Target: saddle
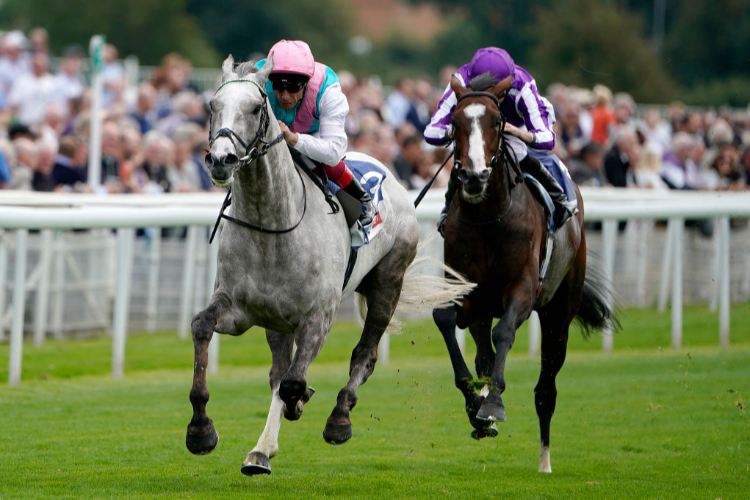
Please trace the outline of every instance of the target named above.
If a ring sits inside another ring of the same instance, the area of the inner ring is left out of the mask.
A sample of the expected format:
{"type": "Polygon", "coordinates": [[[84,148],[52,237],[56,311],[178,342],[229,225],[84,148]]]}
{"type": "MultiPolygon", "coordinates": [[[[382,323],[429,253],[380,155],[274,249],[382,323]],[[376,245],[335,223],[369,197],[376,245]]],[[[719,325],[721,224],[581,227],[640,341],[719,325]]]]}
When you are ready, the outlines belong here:
{"type": "MultiPolygon", "coordinates": [[[[329,180],[321,163],[304,155],[292,147],[288,145],[294,163],[308,175],[314,183],[323,193],[327,202],[331,208],[333,214],[339,213],[339,206],[333,199],[334,194],[331,189],[329,180]]],[[[343,209],[348,228],[352,227],[359,218],[362,211],[361,203],[352,196],[340,189],[335,194],[336,198],[343,209]]]]}

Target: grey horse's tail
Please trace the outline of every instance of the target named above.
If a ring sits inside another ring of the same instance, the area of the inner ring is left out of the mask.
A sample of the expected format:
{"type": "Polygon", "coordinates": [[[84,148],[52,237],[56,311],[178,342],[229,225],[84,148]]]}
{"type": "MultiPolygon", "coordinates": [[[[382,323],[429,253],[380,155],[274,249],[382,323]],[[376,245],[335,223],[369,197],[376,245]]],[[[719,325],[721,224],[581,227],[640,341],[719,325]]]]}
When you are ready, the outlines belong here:
{"type": "MultiPolygon", "coordinates": [[[[401,332],[402,324],[396,316],[404,316],[424,314],[431,312],[434,308],[460,302],[461,298],[471,292],[476,285],[468,281],[458,273],[435,257],[427,255],[420,255],[432,242],[435,236],[431,236],[419,242],[416,257],[405,273],[400,297],[396,312],[392,318],[386,333],[397,334],[401,332]]],[[[363,322],[367,312],[366,298],[358,294],[357,306],[363,322]]]]}
{"type": "MultiPolygon", "coordinates": [[[[576,321],[581,328],[584,338],[589,337],[595,330],[613,332],[621,330],[621,325],[615,312],[613,304],[614,300],[613,283],[604,275],[599,266],[587,266],[582,295],[582,299],[576,321]]],[[[597,259],[597,255],[589,253],[589,261],[597,259]]]]}

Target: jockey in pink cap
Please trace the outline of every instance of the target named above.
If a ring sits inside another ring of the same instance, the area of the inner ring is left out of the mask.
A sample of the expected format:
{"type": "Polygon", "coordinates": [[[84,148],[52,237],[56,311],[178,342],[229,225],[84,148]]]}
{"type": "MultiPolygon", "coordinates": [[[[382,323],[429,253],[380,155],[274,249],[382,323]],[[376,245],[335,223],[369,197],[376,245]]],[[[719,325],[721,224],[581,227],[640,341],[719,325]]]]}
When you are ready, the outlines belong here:
{"type": "MultiPolygon", "coordinates": [[[[342,160],[349,144],[344,126],[349,110],[347,98],[343,93],[337,76],[332,69],[314,60],[311,50],[305,42],[281,40],[272,47],[269,54],[273,54],[274,65],[266,85],[269,101],[287,143],[296,150],[321,164],[330,180],[361,202],[363,210],[360,220],[363,226],[369,225],[377,213],[377,209],[369,193],[365,191],[342,160]]],[[[257,68],[262,68],[267,60],[257,62],[257,68]]]]}

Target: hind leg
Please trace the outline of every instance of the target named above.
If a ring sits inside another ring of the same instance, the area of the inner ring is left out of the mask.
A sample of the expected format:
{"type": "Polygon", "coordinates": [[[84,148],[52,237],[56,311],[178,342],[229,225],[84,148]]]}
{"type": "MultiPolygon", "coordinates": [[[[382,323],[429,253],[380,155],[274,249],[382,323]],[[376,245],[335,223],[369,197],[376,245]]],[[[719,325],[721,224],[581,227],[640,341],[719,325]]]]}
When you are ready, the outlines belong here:
{"type": "Polygon", "coordinates": [[[269,376],[272,395],[272,399],[265,427],[256,445],[248,455],[243,463],[241,470],[245,475],[266,474],[271,474],[270,460],[278,453],[278,438],[284,405],[279,395],[279,388],[282,377],[288,370],[291,364],[293,345],[293,336],[276,332],[271,330],[266,330],[266,336],[272,355],[272,364],[269,376]]]}
{"type": "Polygon", "coordinates": [[[324,344],[332,323],[332,318],[336,311],[316,312],[307,317],[294,335],[294,341],[298,347],[291,364],[286,372],[282,375],[278,390],[279,397],[284,404],[284,416],[289,420],[295,421],[301,417],[303,406],[312,396],[314,389],[307,387],[307,372],[311,363],[318,355],[324,344]]]}
{"type": "MultiPolygon", "coordinates": [[[[556,377],[564,363],[566,355],[569,327],[578,312],[581,300],[585,270],[585,260],[582,265],[580,260],[571,270],[559,287],[550,302],[539,311],[540,321],[542,329],[542,360],[540,377],[535,388],[535,404],[540,426],[541,443],[540,448],[539,472],[551,473],[550,444],[550,431],[551,419],[555,409],[557,393],[555,381],[556,377]]],[[[585,259],[585,245],[581,253],[585,259]]]]}
{"type": "Polygon", "coordinates": [[[393,249],[370,272],[363,281],[358,290],[366,296],[368,309],[361,339],[353,351],[350,366],[350,379],[346,386],[339,391],[337,403],[327,421],[323,434],[324,440],[330,444],[342,444],[349,440],[353,434],[351,421],[349,415],[358,401],[357,388],[364,383],[372,373],[376,362],[378,345],[395,311],[400,296],[406,269],[413,260],[416,253],[416,238],[402,238],[396,242],[393,249]]]}

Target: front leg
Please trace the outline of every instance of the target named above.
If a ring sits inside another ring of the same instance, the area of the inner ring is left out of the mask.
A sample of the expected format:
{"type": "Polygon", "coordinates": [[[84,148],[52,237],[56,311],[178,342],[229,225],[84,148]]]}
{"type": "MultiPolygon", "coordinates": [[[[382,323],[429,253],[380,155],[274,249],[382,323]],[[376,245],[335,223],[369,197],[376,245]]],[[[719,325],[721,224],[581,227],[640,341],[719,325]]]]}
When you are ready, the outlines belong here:
{"type": "MultiPolygon", "coordinates": [[[[445,308],[433,310],[433,318],[441,333],[447,346],[455,377],[455,384],[465,398],[465,408],[468,418],[473,429],[471,434],[476,440],[485,437],[495,437],[498,433],[491,423],[480,421],[475,418],[484,400],[484,396],[477,394],[473,377],[466,364],[457,342],[455,334],[456,326],[456,305],[445,308]]],[[[479,321],[470,327],[472,335],[478,347],[478,360],[480,356],[480,345],[485,345],[478,338],[483,330],[482,325],[487,324],[487,334],[489,334],[489,323],[479,321]]]]}
{"type": "Polygon", "coordinates": [[[533,293],[521,295],[520,300],[514,300],[520,294],[513,294],[501,319],[492,331],[492,339],[495,346],[496,354],[494,366],[491,377],[492,386],[477,415],[477,419],[494,422],[504,422],[506,418],[504,405],[501,396],[506,386],[504,375],[505,365],[508,353],[514,343],[516,330],[531,314],[533,293]]]}
{"type": "Polygon", "coordinates": [[[266,330],[266,338],[272,354],[272,364],[269,376],[272,395],[272,399],[265,427],[256,445],[246,458],[241,469],[242,473],[247,475],[270,474],[271,470],[270,460],[278,453],[278,438],[284,404],[279,395],[280,381],[291,365],[294,337],[288,334],[284,334],[270,330],[266,330]]]}
{"type": "Polygon", "coordinates": [[[229,298],[222,294],[215,294],[207,308],[196,315],[191,323],[195,358],[193,383],[190,393],[190,399],[193,409],[193,416],[187,428],[186,445],[189,451],[194,454],[208,454],[215,448],[218,443],[219,438],[212,421],[206,414],[206,404],[209,399],[209,392],[206,385],[206,370],[208,362],[208,349],[218,318],[229,309],[231,303],[229,298]]]}

